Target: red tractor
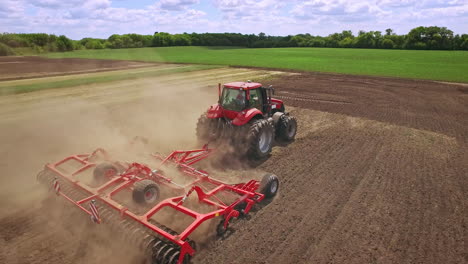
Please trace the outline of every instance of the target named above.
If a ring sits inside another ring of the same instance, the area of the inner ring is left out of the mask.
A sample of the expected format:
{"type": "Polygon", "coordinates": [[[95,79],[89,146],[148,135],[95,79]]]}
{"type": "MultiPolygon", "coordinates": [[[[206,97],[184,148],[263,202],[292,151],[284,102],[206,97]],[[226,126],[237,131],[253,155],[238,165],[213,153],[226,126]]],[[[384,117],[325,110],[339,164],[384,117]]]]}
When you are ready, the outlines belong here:
{"type": "Polygon", "coordinates": [[[274,93],[274,88],[270,87],[263,87],[261,83],[247,82],[235,82],[224,84],[221,92],[221,84],[219,84],[219,99],[218,103],[213,105],[199,118],[197,126],[197,138],[203,142],[217,141],[222,140],[223,142],[227,141],[235,148],[236,152],[242,155],[246,154],[249,158],[257,160],[266,158],[270,153],[275,139],[285,142],[289,142],[294,140],[297,129],[297,123],[296,118],[289,115],[286,111],[282,101],[271,97],[274,93]]]}

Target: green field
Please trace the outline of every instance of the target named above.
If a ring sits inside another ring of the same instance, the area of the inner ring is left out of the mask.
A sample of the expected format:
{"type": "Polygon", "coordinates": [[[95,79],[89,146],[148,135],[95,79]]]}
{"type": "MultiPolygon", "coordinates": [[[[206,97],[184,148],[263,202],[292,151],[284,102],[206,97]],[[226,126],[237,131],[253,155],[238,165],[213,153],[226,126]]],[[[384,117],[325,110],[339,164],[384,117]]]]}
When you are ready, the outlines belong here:
{"type": "Polygon", "coordinates": [[[283,48],[261,49],[211,47],[162,47],[160,48],[116,49],[94,50],[84,50],[62,53],[52,53],[44,55],[50,58],[85,58],[131,60],[163,62],[208,64],[278,68],[307,71],[329,72],[351,74],[384,76],[462,82],[468,82],[468,51],[427,51],[405,50],[359,49],[315,48],[283,48]]]}

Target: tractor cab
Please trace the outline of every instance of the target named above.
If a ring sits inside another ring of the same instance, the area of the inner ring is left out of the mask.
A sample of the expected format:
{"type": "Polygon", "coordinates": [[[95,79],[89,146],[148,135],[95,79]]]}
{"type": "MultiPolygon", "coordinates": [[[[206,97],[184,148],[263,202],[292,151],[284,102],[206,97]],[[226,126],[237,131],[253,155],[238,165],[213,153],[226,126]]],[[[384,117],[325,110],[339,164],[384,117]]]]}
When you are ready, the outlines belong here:
{"type": "Polygon", "coordinates": [[[280,100],[272,99],[271,96],[275,90],[271,87],[264,87],[259,83],[254,83],[249,81],[247,82],[234,82],[225,84],[221,93],[221,85],[219,88],[220,97],[219,104],[224,110],[238,112],[254,108],[258,109],[263,114],[270,115],[275,109],[280,110],[282,106],[282,102],[280,100]]]}

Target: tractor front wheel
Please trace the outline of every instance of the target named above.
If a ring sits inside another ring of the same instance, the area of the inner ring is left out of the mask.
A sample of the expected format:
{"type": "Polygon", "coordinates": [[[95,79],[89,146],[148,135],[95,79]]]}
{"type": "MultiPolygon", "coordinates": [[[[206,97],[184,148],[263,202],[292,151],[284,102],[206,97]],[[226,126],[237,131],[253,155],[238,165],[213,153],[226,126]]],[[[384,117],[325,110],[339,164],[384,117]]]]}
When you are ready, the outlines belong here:
{"type": "Polygon", "coordinates": [[[283,114],[280,118],[278,122],[277,129],[277,134],[279,139],[289,142],[294,140],[297,130],[297,122],[296,118],[285,114],[283,114]]]}
{"type": "Polygon", "coordinates": [[[259,120],[252,121],[247,138],[248,150],[247,154],[251,157],[255,159],[263,159],[269,156],[272,150],[273,143],[274,137],[274,127],[271,121],[263,119],[259,120]]]}

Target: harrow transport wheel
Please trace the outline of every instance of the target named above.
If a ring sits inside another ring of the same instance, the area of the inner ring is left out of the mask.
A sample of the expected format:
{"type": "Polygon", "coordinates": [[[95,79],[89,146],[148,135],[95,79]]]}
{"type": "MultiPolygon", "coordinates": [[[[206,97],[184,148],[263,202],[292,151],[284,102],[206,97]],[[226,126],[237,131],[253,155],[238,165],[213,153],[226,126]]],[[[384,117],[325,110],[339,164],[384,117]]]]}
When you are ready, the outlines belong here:
{"type": "Polygon", "coordinates": [[[134,185],[133,194],[133,200],[138,203],[143,204],[151,204],[158,200],[159,196],[160,193],[159,188],[155,182],[151,180],[146,179],[135,183],[134,185]]]}
{"type": "Polygon", "coordinates": [[[278,122],[277,129],[277,134],[280,139],[284,141],[290,141],[294,140],[297,130],[297,121],[295,117],[289,116],[285,114],[280,117],[280,118],[278,122]]]}
{"type": "Polygon", "coordinates": [[[97,165],[93,171],[93,176],[95,180],[99,183],[102,183],[109,180],[112,177],[118,174],[118,170],[113,164],[109,163],[102,163],[98,165],[97,165]]]}
{"type": "Polygon", "coordinates": [[[271,152],[273,143],[274,135],[274,129],[273,125],[270,121],[263,119],[259,120],[255,120],[251,125],[248,132],[247,140],[248,146],[248,150],[247,154],[251,157],[255,159],[262,159],[267,157],[271,152]]]}
{"type": "Polygon", "coordinates": [[[279,188],[279,180],[277,176],[273,174],[265,174],[262,179],[260,184],[260,188],[259,189],[261,193],[265,195],[266,198],[270,198],[274,197],[277,193],[279,188]]]}

